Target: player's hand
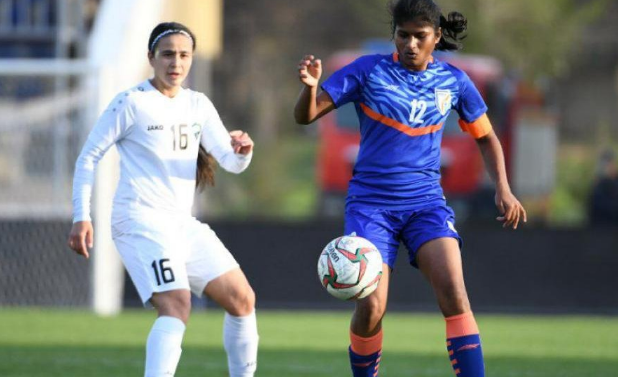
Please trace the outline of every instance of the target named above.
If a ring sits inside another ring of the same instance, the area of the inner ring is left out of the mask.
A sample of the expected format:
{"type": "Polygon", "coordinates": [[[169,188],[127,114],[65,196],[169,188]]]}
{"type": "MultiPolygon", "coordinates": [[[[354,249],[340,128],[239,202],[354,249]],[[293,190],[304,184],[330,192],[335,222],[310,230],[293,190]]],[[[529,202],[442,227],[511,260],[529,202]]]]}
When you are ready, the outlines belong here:
{"type": "Polygon", "coordinates": [[[238,154],[247,155],[252,151],[254,144],[253,140],[250,137],[246,132],[239,130],[235,130],[230,132],[231,142],[232,147],[234,151],[234,153],[238,154]]]}
{"type": "Polygon", "coordinates": [[[302,83],[309,87],[317,87],[320,78],[322,74],[322,67],[321,60],[316,58],[312,55],[306,55],[300,62],[298,66],[299,78],[302,83]]]}
{"type": "Polygon", "coordinates": [[[497,220],[503,222],[503,227],[511,227],[516,230],[518,225],[520,222],[527,222],[527,215],[525,210],[521,204],[517,199],[510,191],[503,192],[497,191],[495,198],[496,205],[501,215],[497,217],[497,220]]]}
{"type": "Polygon", "coordinates": [[[73,226],[70,232],[68,242],[68,246],[78,254],[83,256],[88,259],[89,255],[88,248],[93,248],[93,227],[91,221],[81,221],[73,224],[73,226]]]}

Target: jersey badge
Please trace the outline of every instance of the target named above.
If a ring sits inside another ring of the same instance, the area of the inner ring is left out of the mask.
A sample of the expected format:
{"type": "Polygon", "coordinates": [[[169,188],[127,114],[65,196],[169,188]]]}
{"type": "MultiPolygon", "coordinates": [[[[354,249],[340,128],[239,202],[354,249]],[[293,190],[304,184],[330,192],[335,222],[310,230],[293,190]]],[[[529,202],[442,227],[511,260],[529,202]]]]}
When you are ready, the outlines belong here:
{"type": "Polygon", "coordinates": [[[202,127],[199,123],[194,123],[192,126],[192,130],[196,140],[200,140],[199,139],[202,127]]]}
{"type": "Polygon", "coordinates": [[[435,103],[438,110],[439,110],[440,114],[444,116],[448,112],[451,107],[452,103],[452,98],[451,91],[447,89],[435,89],[435,103]]]}

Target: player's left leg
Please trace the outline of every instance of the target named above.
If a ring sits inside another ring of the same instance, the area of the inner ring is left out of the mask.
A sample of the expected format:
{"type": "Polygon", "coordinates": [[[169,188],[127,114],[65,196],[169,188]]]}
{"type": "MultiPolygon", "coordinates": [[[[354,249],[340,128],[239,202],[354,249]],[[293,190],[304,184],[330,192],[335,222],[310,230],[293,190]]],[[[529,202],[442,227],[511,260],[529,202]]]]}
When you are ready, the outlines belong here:
{"type": "Polygon", "coordinates": [[[240,268],[235,268],[214,279],[207,284],[204,293],[216,302],[226,311],[224,321],[223,335],[224,346],[228,356],[228,364],[230,377],[252,377],[256,371],[257,365],[258,334],[255,311],[255,295],[244,274],[240,268]]]}
{"type": "Polygon", "coordinates": [[[457,377],[481,377],[485,376],[481,342],[477,325],[471,310],[464,282],[461,255],[457,239],[449,237],[444,237],[431,240],[423,244],[418,250],[416,257],[416,262],[420,269],[431,284],[437,297],[438,303],[446,321],[447,347],[452,366],[457,377]]]}
{"type": "Polygon", "coordinates": [[[258,334],[255,311],[255,294],[235,259],[215,233],[208,225],[193,219],[184,223],[185,235],[188,241],[190,251],[187,263],[187,271],[192,292],[199,296],[205,294],[216,302],[226,311],[224,321],[224,346],[228,356],[229,377],[252,377],[256,371],[257,363],[258,334]]]}

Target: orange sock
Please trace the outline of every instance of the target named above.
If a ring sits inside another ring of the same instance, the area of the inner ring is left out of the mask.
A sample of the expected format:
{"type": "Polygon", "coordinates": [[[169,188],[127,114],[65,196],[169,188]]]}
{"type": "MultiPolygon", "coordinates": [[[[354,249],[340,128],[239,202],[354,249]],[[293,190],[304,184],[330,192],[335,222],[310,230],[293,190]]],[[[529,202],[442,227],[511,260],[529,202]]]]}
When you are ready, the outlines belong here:
{"type": "Polygon", "coordinates": [[[352,351],[357,354],[363,356],[371,355],[381,350],[383,341],[383,333],[381,328],[378,333],[372,336],[367,338],[359,336],[350,331],[350,335],[351,347],[352,351]]]}
{"type": "Polygon", "coordinates": [[[484,361],[479,330],[472,313],[470,312],[446,318],[447,349],[454,372],[457,377],[482,377],[485,375],[484,368],[484,361]]]}
{"type": "Polygon", "coordinates": [[[479,334],[479,330],[472,312],[469,312],[445,318],[446,322],[446,334],[448,339],[470,335],[479,334]]]}

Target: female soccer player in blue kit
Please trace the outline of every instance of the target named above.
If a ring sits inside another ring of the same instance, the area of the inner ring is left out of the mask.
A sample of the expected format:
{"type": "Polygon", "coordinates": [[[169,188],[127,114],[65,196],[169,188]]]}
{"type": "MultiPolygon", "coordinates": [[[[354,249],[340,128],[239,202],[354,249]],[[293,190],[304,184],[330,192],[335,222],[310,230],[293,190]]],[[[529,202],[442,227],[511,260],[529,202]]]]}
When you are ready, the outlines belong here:
{"type": "Polygon", "coordinates": [[[125,266],[144,304],[153,306],[159,313],[146,342],[145,377],[174,376],[181,354],[181,345],[191,308],[191,291],[200,296],[205,294],[225,309],[223,335],[230,377],[252,377],[256,370],[258,342],[254,293],[238,263],[209,226],[198,221],[190,214],[197,182],[213,184],[214,159],[226,170],[238,174],[247,168],[252,158],[253,142],[247,133],[238,131],[228,133],[212,103],[204,94],[181,87],[189,73],[196,44],[195,35],[182,24],[170,22],[157,25],[152,31],[148,44],[148,58],[155,76],[118,95],[94,126],[77,160],[73,188],[74,222],[68,241],[69,246],[79,254],[88,257],[87,243],[91,248],[93,231],[90,215],[90,200],[96,164],[114,143],[121,157],[120,176],[112,210],[112,237],[125,266]]]}
{"type": "Polygon", "coordinates": [[[391,2],[392,33],[396,51],[393,55],[366,55],[336,72],[322,84],[319,95],[317,89],[322,72],[321,62],[312,55],[304,56],[298,67],[300,81],[304,84],[294,111],[296,121],[301,124],[309,124],[332,110],[350,102],[354,103],[360,122],[361,141],[359,154],[349,186],[345,215],[345,233],[365,237],[375,244],[384,258],[383,276],[376,291],[366,298],[358,301],[351,321],[349,356],[354,377],[377,376],[382,346],[382,319],[386,310],[389,276],[394,264],[400,241],[407,247],[410,264],[420,269],[432,286],[446,321],[447,349],[455,374],[460,377],[484,376],[484,365],[478,328],[471,310],[464,283],[460,250],[461,240],[455,228],[454,212],[447,206],[440,184],[440,146],[444,123],[453,108],[460,116],[460,127],[475,138],[496,189],[495,200],[503,226],[515,229],[521,221],[526,221],[526,211],[511,192],[507,179],[502,148],[486,115],[487,108],[477,89],[464,72],[432,57],[433,50],[458,50],[462,32],[466,31],[467,21],[460,13],[452,12],[445,18],[433,0],[400,0],[391,2]]]}

